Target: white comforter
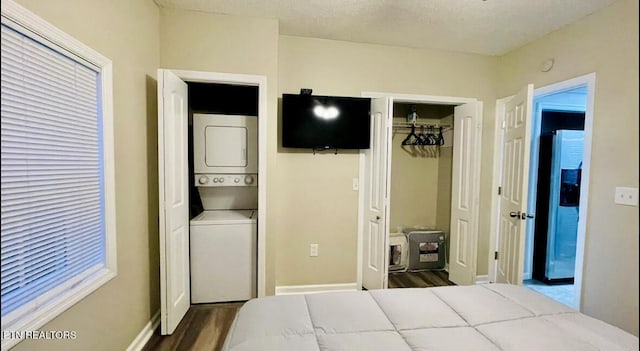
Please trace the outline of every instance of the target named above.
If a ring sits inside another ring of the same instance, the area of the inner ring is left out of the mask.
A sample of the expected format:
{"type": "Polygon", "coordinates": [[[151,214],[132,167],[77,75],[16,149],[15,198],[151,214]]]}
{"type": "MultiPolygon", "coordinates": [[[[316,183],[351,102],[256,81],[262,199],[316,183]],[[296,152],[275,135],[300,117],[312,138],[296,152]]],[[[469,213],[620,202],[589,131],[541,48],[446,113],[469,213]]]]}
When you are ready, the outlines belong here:
{"type": "Polygon", "coordinates": [[[513,351],[532,350],[540,351],[561,350],[587,351],[592,350],[638,350],[639,344],[637,337],[611,325],[587,316],[521,286],[496,284],[457,286],[415,289],[399,289],[266,297],[248,301],[239,311],[226,339],[223,351],[251,351],[364,350],[368,351],[441,350],[513,351]]]}

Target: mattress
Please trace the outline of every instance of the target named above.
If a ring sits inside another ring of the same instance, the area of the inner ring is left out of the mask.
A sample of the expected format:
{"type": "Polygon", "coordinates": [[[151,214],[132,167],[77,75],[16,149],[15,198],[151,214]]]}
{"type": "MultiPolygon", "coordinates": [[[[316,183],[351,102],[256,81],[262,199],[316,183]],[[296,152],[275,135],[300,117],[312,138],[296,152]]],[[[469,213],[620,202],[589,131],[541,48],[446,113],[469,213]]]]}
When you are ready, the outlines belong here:
{"type": "Polygon", "coordinates": [[[254,351],[265,350],[292,351],[331,350],[340,351],[364,350],[371,351],[448,350],[504,351],[541,350],[583,351],[596,350],[638,350],[639,345],[637,337],[611,325],[585,315],[521,286],[501,284],[482,284],[484,285],[405,289],[395,289],[265,297],[251,300],[244,304],[236,316],[225,341],[222,351],[254,351]]]}

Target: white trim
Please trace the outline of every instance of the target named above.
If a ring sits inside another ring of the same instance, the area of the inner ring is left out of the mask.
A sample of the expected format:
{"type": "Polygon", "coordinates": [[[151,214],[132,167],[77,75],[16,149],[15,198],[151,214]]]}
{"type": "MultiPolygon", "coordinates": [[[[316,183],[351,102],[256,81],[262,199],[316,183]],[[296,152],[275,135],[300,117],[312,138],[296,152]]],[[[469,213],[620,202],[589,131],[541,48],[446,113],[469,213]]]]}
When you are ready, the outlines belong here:
{"type": "Polygon", "coordinates": [[[258,142],[258,225],[257,272],[257,293],[258,297],[266,296],[266,229],[267,207],[266,195],[267,179],[267,133],[268,127],[267,80],[266,76],[197,71],[177,70],[169,70],[186,82],[191,82],[231,84],[247,85],[258,86],[258,125],[259,123],[258,142]]]}
{"type": "MultiPolygon", "coordinates": [[[[459,105],[474,102],[479,102],[477,98],[456,97],[412,94],[390,93],[381,92],[363,91],[360,96],[368,98],[390,98],[389,107],[392,110],[394,102],[407,103],[435,104],[452,105],[459,105]]],[[[364,200],[364,196],[359,196],[358,207],[358,225],[357,230],[358,234],[357,253],[357,286],[362,287],[362,276],[363,240],[364,230],[363,226],[364,200]]],[[[363,180],[365,176],[364,159],[364,151],[360,151],[359,160],[359,174],[360,184],[363,184],[363,180]]],[[[388,210],[390,200],[390,196],[387,196],[385,215],[385,224],[387,236],[385,242],[389,242],[389,220],[390,214],[388,210]]],[[[388,195],[390,194],[390,161],[391,153],[388,149],[386,167],[388,172],[386,190],[388,195]]],[[[477,170],[478,174],[477,180],[479,183],[480,162],[478,162],[477,170]]],[[[384,288],[387,288],[387,283],[388,273],[385,276],[384,288]]],[[[388,250],[384,249],[383,254],[388,255],[388,250]]],[[[478,141],[478,146],[481,146],[481,136],[478,141]]],[[[391,142],[390,137],[388,137],[388,146],[391,142]]],[[[478,218],[476,218],[476,225],[478,225],[478,218]]],[[[385,268],[388,272],[388,263],[385,268]]],[[[479,207],[479,202],[474,205],[479,207]]],[[[393,119],[392,114],[388,118],[393,119]]],[[[482,124],[478,127],[482,130],[482,124]]],[[[448,261],[445,266],[448,268],[448,261]]],[[[478,209],[475,213],[479,214],[478,209]]],[[[388,131],[389,135],[392,132],[388,131]]],[[[385,260],[386,264],[389,261],[385,260]]],[[[477,255],[475,261],[477,261],[477,255]]]]}
{"type": "Polygon", "coordinates": [[[160,310],[158,310],[153,316],[150,321],[146,324],[140,332],[132,342],[127,348],[126,351],[141,351],[153,335],[160,322],[160,310]]]}
{"type": "Polygon", "coordinates": [[[280,295],[308,294],[331,292],[356,291],[360,290],[358,283],[354,282],[354,283],[329,284],[309,285],[296,285],[280,286],[276,286],[275,291],[275,295],[279,296],[280,295]]]}
{"type": "Polygon", "coordinates": [[[478,101],[476,98],[455,97],[443,96],[428,95],[406,94],[395,93],[373,92],[368,92],[366,91],[361,93],[361,97],[376,98],[381,98],[388,97],[394,100],[393,102],[409,103],[432,104],[455,105],[478,101]]]}
{"type": "Polygon", "coordinates": [[[489,276],[487,275],[477,275],[475,279],[475,283],[476,285],[481,284],[488,284],[490,283],[489,276]]]}
{"type": "MultiPolygon", "coordinates": [[[[12,0],[3,0],[1,9],[2,23],[25,35],[54,46],[54,50],[62,52],[70,58],[84,63],[100,72],[101,86],[101,106],[103,153],[104,208],[105,232],[105,267],[81,278],[72,288],[42,305],[36,310],[27,314],[9,325],[3,325],[3,330],[23,331],[28,330],[37,330],[75,304],[106,283],[117,275],[116,214],[114,137],[113,120],[113,66],[111,60],[49,23],[12,0]]],[[[23,339],[2,339],[1,350],[8,350],[23,339]]]]}
{"type": "MultiPolygon", "coordinates": [[[[251,85],[258,86],[261,88],[266,88],[266,76],[257,75],[237,74],[216,72],[200,71],[180,70],[168,69],[186,82],[191,82],[229,84],[251,85]]],[[[264,110],[266,114],[266,98],[265,100],[264,110]]],[[[260,109],[260,105],[259,104],[259,114],[264,111],[260,109]]]]}
{"type": "Polygon", "coordinates": [[[105,250],[106,267],[116,275],[117,273],[117,245],[116,240],[117,236],[116,217],[115,161],[115,154],[113,102],[113,67],[110,61],[102,67],[101,78],[102,108],[102,117],[103,163],[104,192],[105,230],[106,235],[105,240],[105,250]]]}
{"type": "MultiPolygon", "coordinates": [[[[534,98],[538,98],[543,97],[547,95],[554,94],[574,89],[581,85],[587,85],[595,83],[595,73],[591,73],[584,75],[580,76],[541,87],[534,90],[534,98]]],[[[588,102],[587,105],[588,108],[588,102]]]]}
{"type": "MultiPolygon", "coordinates": [[[[267,79],[264,75],[260,77],[255,77],[258,81],[259,98],[258,105],[259,124],[258,149],[259,154],[258,167],[259,176],[258,183],[258,224],[257,273],[257,296],[262,297],[266,296],[266,257],[267,253],[266,238],[267,228],[266,224],[267,220],[267,177],[268,141],[267,137],[268,125],[268,94],[267,79]]],[[[245,80],[252,77],[244,76],[245,80]]]]}
{"type": "Polygon", "coordinates": [[[386,159],[383,166],[386,168],[385,187],[385,199],[384,204],[385,208],[384,219],[385,217],[384,223],[385,233],[383,245],[384,268],[383,283],[383,288],[388,289],[389,265],[389,256],[390,252],[389,247],[390,224],[391,194],[392,170],[391,166],[392,158],[393,132],[392,128],[393,124],[393,106],[396,98],[392,96],[388,97],[387,114],[386,112],[387,120],[384,125],[386,125],[386,159]]]}
{"type": "Polygon", "coordinates": [[[578,306],[579,311],[583,311],[582,300],[582,290],[583,284],[582,280],[584,268],[584,253],[586,245],[586,228],[588,217],[588,204],[590,183],[592,138],[593,132],[594,108],[595,94],[596,74],[593,73],[576,78],[576,84],[582,82],[587,84],[587,99],[585,115],[583,161],[581,179],[581,188],[579,201],[580,205],[579,210],[579,216],[576,251],[574,281],[575,295],[574,306],[578,306]]]}

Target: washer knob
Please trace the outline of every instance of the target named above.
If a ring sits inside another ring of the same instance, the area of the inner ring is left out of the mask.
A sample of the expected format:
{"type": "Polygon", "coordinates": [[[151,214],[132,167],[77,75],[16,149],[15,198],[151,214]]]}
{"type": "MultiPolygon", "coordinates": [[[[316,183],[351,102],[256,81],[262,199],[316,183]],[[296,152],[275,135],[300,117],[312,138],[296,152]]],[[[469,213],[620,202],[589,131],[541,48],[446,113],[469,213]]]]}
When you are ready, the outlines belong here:
{"type": "Polygon", "coordinates": [[[240,181],[240,179],[238,178],[234,178],[234,183],[239,183],[240,181]]]}
{"type": "Polygon", "coordinates": [[[206,184],[208,181],[208,177],[206,176],[201,176],[200,178],[199,176],[198,183],[201,184],[206,184]]]}
{"type": "Polygon", "coordinates": [[[213,182],[216,183],[220,182],[219,181],[219,179],[217,178],[213,178],[213,182]]]}
{"type": "Polygon", "coordinates": [[[222,177],[220,177],[219,180],[220,183],[224,183],[225,179],[222,177]]]}
{"type": "Polygon", "coordinates": [[[254,180],[254,177],[250,175],[246,175],[248,176],[245,176],[244,180],[245,184],[253,184],[254,180]]]}

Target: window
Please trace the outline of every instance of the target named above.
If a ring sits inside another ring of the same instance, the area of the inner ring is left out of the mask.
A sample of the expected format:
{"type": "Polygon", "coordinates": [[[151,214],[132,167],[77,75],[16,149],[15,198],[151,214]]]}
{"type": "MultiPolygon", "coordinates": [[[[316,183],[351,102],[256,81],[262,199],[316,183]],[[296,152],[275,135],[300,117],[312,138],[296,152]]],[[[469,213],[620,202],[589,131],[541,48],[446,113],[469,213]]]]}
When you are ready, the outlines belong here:
{"type": "MultiPolygon", "coordinates": [[[[111,62],[107,59],[10,1],[3,1],[1,32],[1,258],[1,302],[2,330],[15,332],[36,330],[70,306],[115,276],[116,272],[111,80],[111,62]]],[[[18,342],[20,333],[17,338],[2,338],[2,349],[18,342]]]]}

